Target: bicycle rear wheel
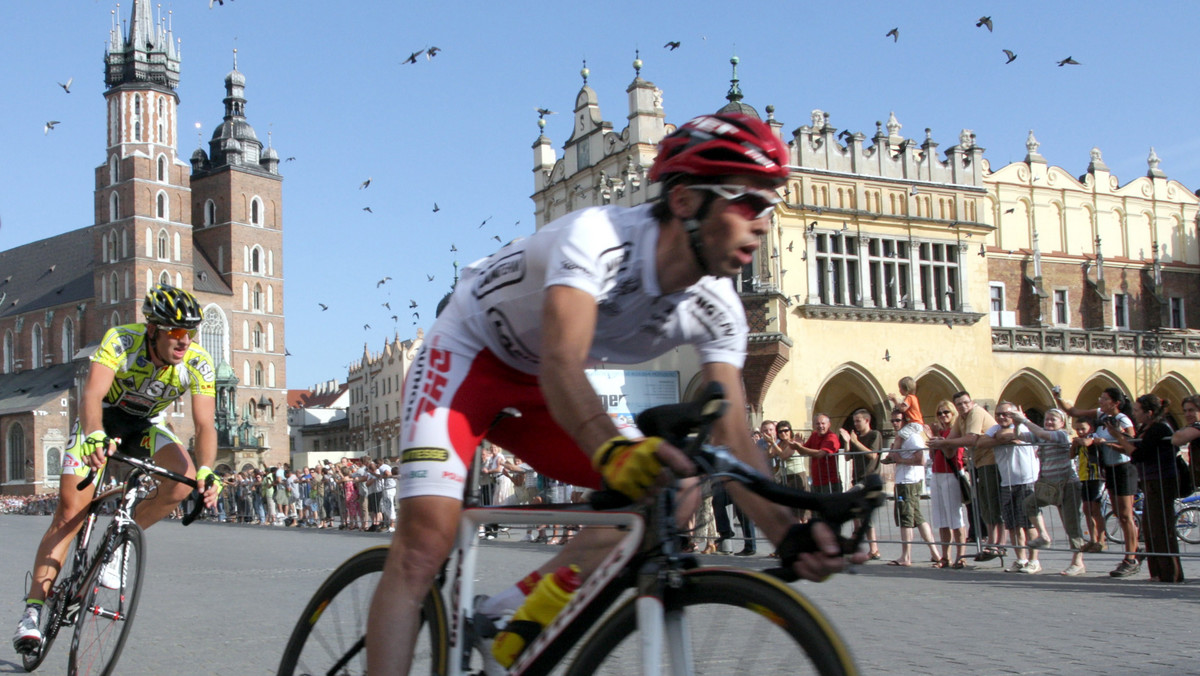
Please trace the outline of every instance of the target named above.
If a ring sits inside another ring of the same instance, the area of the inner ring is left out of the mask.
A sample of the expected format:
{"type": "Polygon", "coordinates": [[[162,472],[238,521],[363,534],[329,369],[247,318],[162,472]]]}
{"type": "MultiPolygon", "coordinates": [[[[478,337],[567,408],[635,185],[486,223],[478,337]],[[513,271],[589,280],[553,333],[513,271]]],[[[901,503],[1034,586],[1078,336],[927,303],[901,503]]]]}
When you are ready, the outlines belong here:
{"type": "Polygon", "coordinates": [[[1120,525],[1120,521],[1117,516],[1113,511],[1106,511],[1104,514],[1104,525],[1108,540],[1115,543],[1120,544],[1124,544],[1124,535],[1120,525]]]}
{"type": "MultiPolygon", "coordinates": [[[[858,673],[850,653],[833,626],[811,602],[784,584],[766,576],[746,572],[701,568],[684,574],[684,586],[667,592],[665,611],[683,614],[686,640],[695,675],[726,675],[735,673],[843,676],[858,673]]],[[[568,676],[641,674],[635,600],[631,599],[610,615],[586,641],[567,671],[568,676]]],[[[670,650],[666,648],[659,674],[685,673],[680,665],[670,664],[670,650]]]]}
{"type": "MultiPolygon", "coordinates": [[[[366,655],[365,641],[368,610],[389,550],[386,545],[361,551],[339,566],[322,584],[304,609],[288,640],[277,674],[281,676],[320,675],[352,676],[366,674],[366,655]]],[[[444,674],[447,670],[447,626],[441,596],[437,589],[432,589],[423,606],[411,674],[444,674]]]]}
{"type": "Polygon", "coordinates": [[[1194,507],[1188,507],[1177,512],[1176,525],[1177,534],[1181,539],[1190,544],[1200,544],[1200,508],[1194,507]]]}
{"type": "MultiPolygon", "coordinates": [[[[82,604],[79,610],[70,652],[69,673],[81,676],[107,676],[113,672],[131,628],[139,600],[145,561],[143,532],[135,523],[129,522],[116,534],[111,555],[121,560],[118,587],[111,589],[101,585],[98,577],[105,561],[99,561],[90,579],[86,581],[82,604]]],[[[114,537],[110,530],[98,550],[97,556],[102,556],[106,548],[108,539],[114,537]]]]}

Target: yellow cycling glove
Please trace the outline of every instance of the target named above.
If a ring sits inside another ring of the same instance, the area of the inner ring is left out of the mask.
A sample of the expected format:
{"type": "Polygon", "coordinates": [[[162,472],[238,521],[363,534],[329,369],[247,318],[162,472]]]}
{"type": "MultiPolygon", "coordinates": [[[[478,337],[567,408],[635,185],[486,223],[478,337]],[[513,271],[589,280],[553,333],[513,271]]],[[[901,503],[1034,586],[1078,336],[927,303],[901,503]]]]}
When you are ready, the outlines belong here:
{"type": "Polygon", "coordinates": [[[618,435],[601,445],[594,453],[592,458],[593,466],[600,471],[608,487],[618,491],[634,500],[639,500],[654,483],[663,467],[655,453],[664,440],[656,436],[634,441],[618,435]]]}
{"type": "Polygon", "coordinates": [[[220,494],[223,488],[223,483],[217,475],[207,466],[202,466],[197,471],[196,476],[196,480],[199,486],[199,491],[204,492],[206,488],[206,480],[211,479],[214,487],[215,486],[217,495],[220,494]]]}
{"type": "Polygon", "coordinates": [[[111,441],[103,430],[97,430],[87,435],[81,445],[80,459],[86,458],[94,453],[99,452],[106,457],[107,444],[111,441]]]}

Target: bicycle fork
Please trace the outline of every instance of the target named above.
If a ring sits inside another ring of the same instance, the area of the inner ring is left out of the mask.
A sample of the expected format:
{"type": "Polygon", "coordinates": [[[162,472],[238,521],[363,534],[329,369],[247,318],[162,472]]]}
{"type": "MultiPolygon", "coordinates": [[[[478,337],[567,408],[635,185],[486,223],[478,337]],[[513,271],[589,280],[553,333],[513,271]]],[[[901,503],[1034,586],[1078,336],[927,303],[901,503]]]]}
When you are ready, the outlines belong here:
{"type": "Polygon", "coordinates": [[[635,603],[641,667],[640,674],[660,674],[662,670],[664,649],[668,649],[673,676],[690,676],[695,673],[691,637],[685,610],[681,607],[668,610],[665,606],[665,598],[670,588],[677,588],[683,585],[682,575],[676,570],[664,570],[658,566],[648,565],[639,575],[639,595],[635,603]]]}

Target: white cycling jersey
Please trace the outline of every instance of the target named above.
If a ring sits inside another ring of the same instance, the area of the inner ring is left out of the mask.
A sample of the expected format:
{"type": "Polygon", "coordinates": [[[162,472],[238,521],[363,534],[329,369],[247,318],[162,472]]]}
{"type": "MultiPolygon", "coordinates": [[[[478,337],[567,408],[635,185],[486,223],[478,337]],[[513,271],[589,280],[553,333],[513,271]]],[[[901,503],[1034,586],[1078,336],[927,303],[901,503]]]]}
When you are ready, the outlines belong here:
{"type": "Polygon", "coordinates": [[[632,364],[646,361],[684,344],[695,344],[702,363],[723,362],[740,368],[744,365],[748,329],[743,306],[730,279],[707,276],[681,292],[661,293],[654,258],[660,228],[650,212],[650,204],[631,208],[609,206],[583,209],[556,220],[534,234],[509,243],[494,254],[466,266],[452,299],[434,326],[427,343],[445,350],[471,355],[485,347],[511,367],[531,375],[538,372],[542,348],[541,337],[544,289],[559,284],[583,290],[595,298],[598,305],[597,327],[589,355],[594,363],[632,364]]]}

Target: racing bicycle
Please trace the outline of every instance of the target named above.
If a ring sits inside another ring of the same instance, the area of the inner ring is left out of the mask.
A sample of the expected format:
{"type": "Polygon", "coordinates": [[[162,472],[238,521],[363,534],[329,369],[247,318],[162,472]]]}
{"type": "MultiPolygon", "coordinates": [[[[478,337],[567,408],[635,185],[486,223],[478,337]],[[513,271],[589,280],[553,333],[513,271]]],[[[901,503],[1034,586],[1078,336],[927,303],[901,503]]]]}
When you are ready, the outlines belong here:
{"type": "MultiPolygon", "coordinates": [[[[87,509],[84,524],[76,536],[62,573],[48,592],[39,620],[43,639],[40,646],[22,653],[23,668],[32,672],[43,662],[61,630],[74,626],[68,664],[68,674],[105,676],[112,674],[130,630],[137,609],[145,566],[144,531],[132,520],[136,507],[156,491],[161,477],[197,488],[196,480],[159,466],[148,460],[113,452],[107,461],[123,463],[133,468],[123,483],[105,490],[94,471],[78,484],[79,491],[95,483],[95,494],[87,509]],[[100,573],[115,556],[120,558],[118,581],[115,590],[100,584],[100,573]],[[113,516],[97,539],[96,525],[109,512],[113,516]]],[[[185,527],[197,518],[204,506],[203,500],[197,500],[194,509],[182,519],[185,527]]]]}
{"type": "MultiPolygon", "coordinates": [[[[686,489],[677,481],[644,507],[615,506],[624,499],[605,491],[594,492],[588,504],[464,508],[455,547],[424,604],[411,674],[499,674],[727,674],[736,672],[841,675],[858,673],[849,650],[822,611],[786,582],[796,579],[784,568],[756,571],[700,565],[693,555],[681,551],[675,507],[686,489]],[[474,612],[478,526],[489,523],[517,525],[562,524],[615,527],[625,535],[570,601],[507,670],[484,657],[494,630],[489,619],[474,612]]],[[[357,553],[333,572],[306,605],[289,638],[277,673],[281,676],[320,675],[352,676],[366,673],[365,637],[368,607],[388,554],[388,546],[379,546],[357,553]]],[[[870,477],[859,487],[838,495],[815,495],[780,486],[724,449],[704,443],[712,424],[726,407],[719,387],[710,387],[699,402],[658,407],[638,416],[638,426],[648,435],[664,437],[690,455],[706,481],[735,481],[774,503],[814,511],[836,531],[854,518],[869,524],[872,512],[884,502],[880,477],[870,477]]],[[[856,551],[866,531],[860,526],[849,538],[840,538],[845,553],[856,551]]]]}
{"type": "MultiPolygon", "coordinates": [[[[1174,503],[1176,533],[1180,539],[1189,544],[1200,544],[1200,492],[1187,497],[1177,498],[1174,503]]],[[[1119,519],[1111,509],[1106,509],[1104,516],[1105,529],[1109,540],[1121,544],[1125,542],[1119,519]]],[[[1144,541],[1143,528],[1143,513],[1144,497],[1140,490],[1136,496],[1134,506],[1134,518],[1138,525],[1139,535],[1139,541],[1144,541]]]]}

